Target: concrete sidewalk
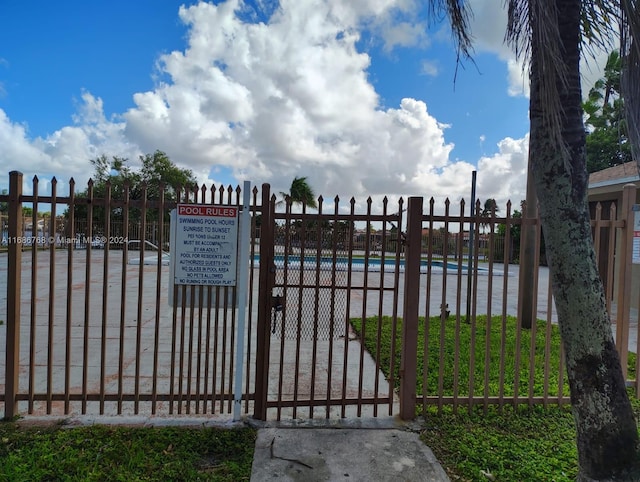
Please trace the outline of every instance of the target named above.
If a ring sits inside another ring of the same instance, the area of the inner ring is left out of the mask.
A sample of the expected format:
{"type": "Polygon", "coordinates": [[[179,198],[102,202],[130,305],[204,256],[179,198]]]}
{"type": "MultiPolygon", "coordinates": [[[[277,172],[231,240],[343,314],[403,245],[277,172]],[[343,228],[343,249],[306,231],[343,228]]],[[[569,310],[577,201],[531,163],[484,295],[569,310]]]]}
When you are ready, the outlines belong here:
{"type": "Polygon", "coordinates": [[[241,427],[244,423],[258,429],[250,481],[254,482],[281,481],[297,481],[312,482],[321,481],[394,482],[398,481],[415,482],[445,482],[450,480],[431,450],[420,440],[418,432],[421,426],[418,422],[402,422],[396,417],[387,417],[333,420],[297,420],[285,422],[264,422],[249,418],[239,422],[217,417],[213,418],[189,417],[172,418],[141,416],[99,416],[81,415],[60,419],[49,416],[31,416],[19,420],[18,424],[25,427],[58,425],[64,419],[64,427],[69,428],[94,425],[137,427],[177,427],[199,429],[206,427],[227,428],[241,427]]]}
{"type": "Polygon", "coordinates": [[[418,434],[411,431],[396,419],[365,419],[340,423],[320,423],[308,420],[301,425],[290,425],[266,426],[258,431],[251,475],[251,482],[284,481],[360,481],[364,482],[377,481],[383,482],[450,481],[444,470],[431,451],[420,439],[418,434]]]}

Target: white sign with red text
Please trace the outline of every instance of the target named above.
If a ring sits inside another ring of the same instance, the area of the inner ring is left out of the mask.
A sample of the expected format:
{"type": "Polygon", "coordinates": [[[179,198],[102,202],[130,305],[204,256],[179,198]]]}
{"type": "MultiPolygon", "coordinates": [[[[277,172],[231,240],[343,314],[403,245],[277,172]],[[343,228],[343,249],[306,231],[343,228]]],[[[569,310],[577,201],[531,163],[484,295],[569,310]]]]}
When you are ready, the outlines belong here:
{"type": "Polygon", "coordinates": [[[209,205],[178,204],[176,213],[175,252],[175,265],[174,284],[220,286],[236,286],[237,273],[238,207],[209,205]]]}
{"type": "Polygon", "coordinates": [[[632,241],[632,264],[640,264],[640,205],[635,204],[631,207],[634,214],[633,236],[632,241]]]}

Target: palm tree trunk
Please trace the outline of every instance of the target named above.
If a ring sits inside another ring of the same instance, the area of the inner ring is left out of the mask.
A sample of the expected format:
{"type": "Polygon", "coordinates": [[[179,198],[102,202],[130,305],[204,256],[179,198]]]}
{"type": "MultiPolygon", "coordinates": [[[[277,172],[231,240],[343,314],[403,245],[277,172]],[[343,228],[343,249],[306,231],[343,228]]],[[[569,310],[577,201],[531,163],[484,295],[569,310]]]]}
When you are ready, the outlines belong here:
{"type": "Polygon", "coordinates": [[[554,139],[552,126],[544,112],[545,106],[540,87],[540,75],[548,75],[539,64],[538,53],[544,40],[537,37],[535,12],[531,10],[532,49],[530,113],[534,179],[539,198],[540,213],[546,243],[553,291],[565,353],[572,405],[577,431],[577,443],[581,480],[600,480],[622,475],[632,469],[637,459],[637,427],[627,394],[606,308],[603,286],[598,273],[591,233],[587,200],[588,177],[586,170],[585,135],[582,118],[579,66],[581,0],[555,0],[558,10],[563,57],[567,69],[564,83],[556,73],[555,79],[563,109],[561,128],[568,152],[565,156],[554,139]]]}
{"type": "MultiPolygon", "coordinates": [[[[522,225],[521,229],[522,245],[522,249],[520,253],[519,268],[519,274],[520,286],[524,287],[520,293],[520,301],[518,305],[518,318],[523,329],[531,329],[535,315],[533,299],[533,290],[530,288],[534,286],[535,270],[539,268],[535,264],[535,260],[536,250],[541,249],[536,242],[536,227],[533,225],[522,225]]],[[[538,202],[533,178],[531,154],[535,150],[530,147],[529,152],[526,193],[526,211],[523,209],[523,218],[538,218],[538,202]]]]}

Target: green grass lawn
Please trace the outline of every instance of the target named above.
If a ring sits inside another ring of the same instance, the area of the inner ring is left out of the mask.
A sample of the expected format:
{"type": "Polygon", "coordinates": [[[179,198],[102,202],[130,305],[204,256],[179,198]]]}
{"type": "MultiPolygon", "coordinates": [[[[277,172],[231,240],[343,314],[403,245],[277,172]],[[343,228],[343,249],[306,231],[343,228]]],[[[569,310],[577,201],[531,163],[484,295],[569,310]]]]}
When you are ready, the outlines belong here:
{"type": "Polygon", "coordinates": [[[171,481],[246,481],[250,479],[256,432],[249,428],[227,429],[147,428],[119,428],[100,426],[76,428],[63,428],[59,426],[46,428],[19,428],[13,422],[2,422],[0,426],[0,481],[41,481],[48,480],[89,481],[131,481],[136,480],[171,481]]]}
{"type": "Polygon", "coordinates": [[[569,408],[536,406],[532,408],[522,407],[516,410],[510,407],[500,412],[493,407],[485,414],[482,410],[460,411],[455,415],[448,411],[427,414],[421,438],[432,450],[449,475],[454,480],[486,481],[491,479],[485,474],[491,474],[497,481],[575,481],[577,473],[577,453],[574,440],[575,432],[572,415],[569,408]]]}
{"type": "MultiPolygon", "coordinates": [[[[19,428],[12,422],[0,423],[0,481],[73,480],[197,480],[236,481],[249,480],[256,435],[255,429],[119,428],[96,426],[80,428],[19,428]]],[[[577,475],[577,458],[573,419],[569,407],[519,406],[515,409],[510,406],[467,409],[461,408],[455,415],[450,407],[420,409],[422,424],[421,438],[433,451],[453,481],[572,481],[577,475]]],[[[460,346],[457,357],[468,360],[473,329],[476,336],[474,355],[478,361],[474,374],[474,392],[481,395],[484,376],[484,348],[488,331],[490,345],[500,354],[501,332],[505,331],[505,365],[511,374],[505,378],[508,387],[516,380],[513,356],[516,341],[515,320],[510,318],[503,327],[499,318],[492,319],[488,330],[486,320],[480,319],[475,327],[462,323],[457,336],[453,317],[447,321],[442,339],[439,316],[429,322],[429,358],[426,367],[436,375],[427,377],[427,393],[433,394],[440,382],[445,393],[452,393],[455,385],[460,394],[468,389],[469,376],[468,363],[462,363],[456,386],[452,369],[456,343],[460,346]],[[446,354],[442,380],[436,376],[441,343],[446,354]]],[[[523,347],[519,377],[520,393],[526,393],[530,387],[537,396],[558,386],[559,333],[555,327],[549,332],[551,351],[548,355],[542,348],[547,332],[540,323],[536,332],[535,371],[529,372],[530,331],[520,333],[520,342],[523,347]],[[545,385],[542,367],[548,358],[550,379],[545,385]]],[[[365,345],[370,353],[380,359],[383,370],[389,375],[391,327],[389,318],[380,323],[383,342],[378,353],[374,338],[378,328],[378,319],[368,319],[365,326],[365,345]]],[[[492,356],[489,368],[489,395],[498,394],[499,359],[492,356]]],[[[423,347],[425,324],[422,319],[417,346],[423,347]]],[[[640,416],[640,402],[632,398],[636,417],[640,416]]],[[[631,375],[636,354],[630,354],[629,366],[631,375]]],[[[423,389],[423,378],[418,376],[417,394],[423,389]]],[[[362,330],[361,320],[353,320],[354,329],[362,330]]],[[[399,359],[393,369],[398,380],[399,359]]],[[[505,396],[513,392],[505,389],[505,396]]]]}
{"type": "MultiPolygon", "coordinates": [[[[447,405],[440,410],[429,405],[424,413],[420,403],[418,409],[424,422],[421,438],[432,450],[452,480],[473,481],[574,481],[578,472],[574,425],[570,407],[521,405],[516,408],[506,406],[500,409],[496,406],[477,406],[470,410],[459,408],[456,414],[447,405]]],[[[443,328],[438,317],[432,317],[428,324],[428,347],[426,393],[433,395],[441,383],[445,395],[452,395],[455,387],[462,396],[469,393],[469,361],[472,351],[476,361],[473,380],[474,396],[484,395],[484,368],[488,366],[489,380],[488,396],[499,396],[500,362],[501,343],[504,335],[504,396],[513,396],[516,378],[520,394],[526,395],[530,389],[534,396],[557,394],[559,383],[560,335],[556,325],[547,331],[545,322],[539,321],[536,327],[534,350],[534,369],[530,371],[531,330],[522,330],[518,336],[515,317],[508,317],[503,325],[501,317],[493,317],[488,326],[486,317],[479,317],[474,326],[461,322],[457,331],[455,317],[447,319],[443,328]],[[517,378],[515,367],[515,348],[518,337],[522,350],[517,378]],[[489,365],[485,365],[485,349],[488,334],[491,355],[489,365]],[[439,375],[440,346],[444,353],[443,376],[439,375]],[[456,383],[453,369],[456,356],[461,361],[456,383]],[[548,354],[544,348],[547,335],[550,341],[548,354]],[[544,376],[544,363],[548,363],[548,380],[544,376]],[[475,344],[470,343],[475,331],[475,344]]],[[[384,318],[378,326],[378,318],[370,318],[365,322],[365,346],[372,355],[380,360],[382,369],[388,377],[390,372],[392,325],[390,318],[384,318]],[[378,353],[376,338],[379,328],[383,340],[378,353]]],[[[427,324],[421,317],[417,342],[419,347],[417,393],[422,393],[424,386],[423,376],[425,365],[421,358],[427,324]]],[[[634,378],[635,354],[629,353],[629,375],[634,378]]],[[[397,358],[393,367],[396,388],[398,385],[400,362],[397,358]]],[[[356,332],[362,333],[362,320],[354,319],[353,325],[356,332]]],[[[632,398],[636,417],[640,416],[640,402],[632,398]]],[[[562,390],[565,395],[569,394],[565,376],[563,376],[562,390]]],[[[396,326],[396,333],[401,333],[401,326],[396,326]]]]}
{"type": "MultiPolygon", "coordinates": [[[[501,365],[503,367],[503,397],[514,396],[517,381],[518,394],[525,397],[530,391],[534,396],[557,395],[559,384],[560,336],[557,326],[551,326],[548,331],[544,321],[538,321],[535,331],[535,341],[533,349],[533,365],[531,361],[533,330],[516,330],[516,317],[508,317],[504,320],[496,315],[488,324],[486,316],[479,316],[473,326],[450,316],[442,327],[439,316],[430,319],[428,326],[429,333],[426,364],[423,357],[425,332],[427,328],[424,318],[420,318],[418,329],[418,340],[417,393],[435,394],[441,384],[443,394],[451,397],[456,389],[459,396],[469,396],[470,375],[473,374],[472,384],[474,396],[484,396],[485,370],[489,380],[487,396],[500,396],[501,365]],[[473,355],[475,367],[471,373],[469,361],[473,355]],[[519,344],[521,348],[519,361],[514,348],[519,344]],[[549,351],[545,351],[545,341],[549,336],[549,351]],[[545,382],[544,371],[546,363],[549,375],[545,382]],[[489,359],[485,358],[487,342],[489,346],[489,359]],[[457,375],[454,369],[456,359],[459,360],[457,375]],[[443,363],[439,363],[442,351],[443,363]]],[[[385,375],[389,376],[391,360],[392,317],[383,317],[379,322],[378,318],[367,319],[365,326],[365,347],[373,356],[378,358],[385,375]],[[376,343],[378,329],[381,334],[380,353],[376,343]]],[[[393,367],[395,388],[399,388],[399,379],[401,340],[401,321],[396,328],[396,356],[393,367]]],[[[352,324],[359,337],[362,332],[362,319],[353,319],[352,324]]],[[[564,374],[561,387],[564,396],[569,397],[569,389],[564,374]]]]}

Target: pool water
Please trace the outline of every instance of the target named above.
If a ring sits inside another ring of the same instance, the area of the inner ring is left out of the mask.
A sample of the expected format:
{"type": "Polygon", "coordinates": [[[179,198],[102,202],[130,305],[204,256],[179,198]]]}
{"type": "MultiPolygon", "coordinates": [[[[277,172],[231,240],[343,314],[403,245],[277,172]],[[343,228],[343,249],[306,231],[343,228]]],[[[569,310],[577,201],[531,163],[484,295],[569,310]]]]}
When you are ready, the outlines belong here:
{"type": "MultiPolygon", "coordinates": [[[[383,268],[382,258],[370,258],[367,260],[361,257],[355,257],[351,259],[344,257],[337,257],[335,260],[335,271],[348,271],[350,262],[352,271],[360,272],[365,270],[371,272],[380,272],[383,268]]],[[[282,267],[286,261],[288,269],[297,269],[307,267],[312,268],[318,264],[318,258],[314,256],[305,256],[303,260],[297,255],[275,255],[274,260],[277,266],[282,267]]],[[[319,265],[321,270],[330,270],[334,269],[334,261],[332,257],[328,256],[319,258],[319,265]]],[[[440,273],[444,272],[445,262],[438,260],[431,260],[431,271],[435,273],[440,273]]],[[[396,262],[395,258],[384,258],[384,271],[393,272],[395,269],[396,262]]],[[[448,273],[454,274],[458,272],[458,262],[447,262],[446,265],[448,273]]],[[[420,269],[421,273],[427,273],[430,263],[426,260],[421,260],[421,265],[420,269]]],[[[400,258],[398,267],[400,272],[404,272],[404,260],[400,258]]],[[[483,267],[478,267],[478,274],[488,274],[489,270],[483,267]]],[[[254,261],[255,265],[259,265],[259,255],[254,255],[254,261]]],[[[466,265],[463,265],[461,271],[464,275],[468,270],[466,265]]],[[[494,274],[500,274],[500,270],[495,270],[494,274]]]]}

